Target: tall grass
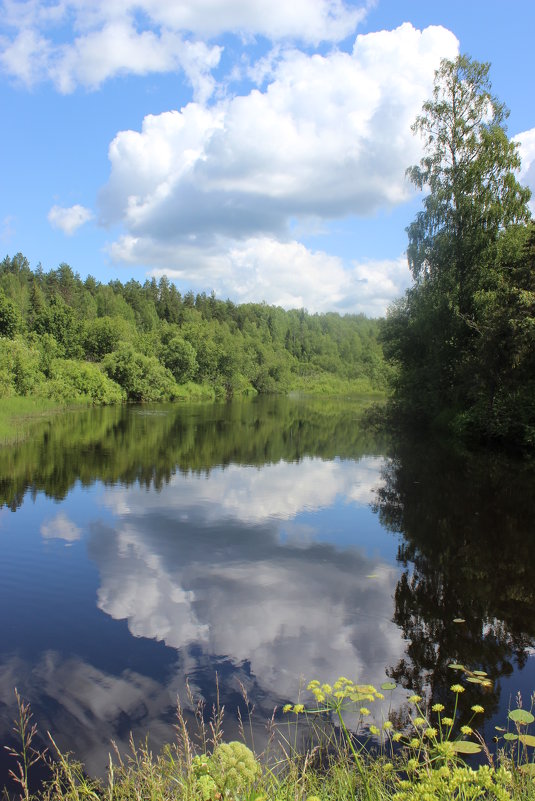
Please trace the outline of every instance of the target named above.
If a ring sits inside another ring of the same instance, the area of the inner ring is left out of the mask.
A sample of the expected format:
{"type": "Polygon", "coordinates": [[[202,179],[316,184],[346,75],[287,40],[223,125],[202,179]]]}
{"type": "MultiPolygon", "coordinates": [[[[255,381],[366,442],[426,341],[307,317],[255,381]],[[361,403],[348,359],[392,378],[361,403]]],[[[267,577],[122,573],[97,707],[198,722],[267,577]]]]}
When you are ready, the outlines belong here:
{"type": "Polygon", "coordinates": [[[50,399],[26,396],[0,397],[0,445],[8,444],[26,439],[31,433],[32,429],[38,422],[51,416],[56,412],[64,409],[65,405],[50,399]]]}
{"type": "MultiPolygon", "coordinates": [[[[252,718],[254,710],[243,690],[248,719],[239,718],[241,741],[223,742],[224,710],[217,700],[209,715],[203,704],[189,694],[188,703],[194,708],[193,725],[189,724],[179,701],[174,740],[158,754],[152,754],[147,741],[136,744],[131,737],[129,754],[124,755],[112,744],[105,780],[90,779],[75,758],[60,751],[50,734],[48,753],[39,752],[32,746],[36,731],[28,705],[17,694],[18,714],[15,727],[21,747],[8,749],[15,762],[11,775],[21,801],[329,801],[471,801],[535,801],[535,737],[529,733],[535,696],[530,699],[530,710],[523,708],[521,696],[517,696],[517,708],[508,712],[507,727],[497,727],[502,748],[493,755],[478,732],[469,725],[460,726],[456,706],[464,685],[453,684],[450,710],[440,704],[428,705],[418,696],[409,697],[405,727],[397,732],[389,718],[379,727],[365,723],[371,712],[365,705],[385,696],[371,685],[360,685],[342,677],[333,685],[310,682],[311,703],[286,704],[286,721],[273,717],[266,723],[267,743],[262,753],[254,753],[252,718]],[[49,778],[36,794],[30,793],[29,773],[38,760],[48,766],[49,778]],[[464,762],[465,756],[479,752],[484,762],[474,769],[464,762]],[[348,714],[357,722],[350,730],[346,722],[348,714]]],[[[480,705],[473,705],[473,719],[482,713],[480,705]]],[[[385,691],[392,690],[392,683],[384,684],[385,691]]]]}

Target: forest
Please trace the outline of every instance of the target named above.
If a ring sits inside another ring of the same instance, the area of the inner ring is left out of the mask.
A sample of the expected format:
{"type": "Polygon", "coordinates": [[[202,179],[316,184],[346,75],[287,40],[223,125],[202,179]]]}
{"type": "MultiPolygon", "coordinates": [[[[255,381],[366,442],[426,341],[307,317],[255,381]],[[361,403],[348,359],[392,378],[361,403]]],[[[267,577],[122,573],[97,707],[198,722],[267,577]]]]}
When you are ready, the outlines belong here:
{"type": "Polygon", "coordinates": [[[379,338],[379,322],[361,315],[311,314],[302,309],[288,311],[262,303],[237,305],[208,294],[181,293],[165,276],[158,280],[99,283],[90,275],[84,282],[66,263],[46,273],[39,265],[34,271],[21,253],[0,262],[0,398],[26,396],[50,399],[59,403],[86,402],[93,404],[189,399],[221,399],[234,396],[299,391],[331,394],[382,391],[387,387],[389,368],[385,363],[379,338]]]}

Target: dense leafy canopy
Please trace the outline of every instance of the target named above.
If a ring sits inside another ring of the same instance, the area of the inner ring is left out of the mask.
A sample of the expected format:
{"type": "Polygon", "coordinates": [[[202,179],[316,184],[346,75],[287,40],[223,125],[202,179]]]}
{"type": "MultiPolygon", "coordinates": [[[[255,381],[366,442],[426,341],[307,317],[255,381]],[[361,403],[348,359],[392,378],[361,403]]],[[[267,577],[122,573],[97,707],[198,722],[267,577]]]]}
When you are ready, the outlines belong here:
{"type": "Polygon", "coordinates": [[[291,389],[334,393],[385,389],[389,372],[378,339],[379,322],[360,315],[310,315],[304,310],[287,311],[262,304],[235,305],[204,294],[180,293],[166,277],[144,283],[112,281],[105,286],[89,276],[84,282],[65,263],[46,274],[40,267],[32,272],[27,260],[20,253],[0,262],[0,396],[30,395],[63,401],[82,400],[100,404],[121,400],[150,401],[183,398],[220,398],[243,394],[286,392],[291,389]]]}
{"type": "Polygon", "coordinates": [[[519,185],[515,175],[520,163],[516,145],[507,138],[505,126],[507,111],[491,94],[487,66],[461,56],[455,62],[444,60],[436,74],[433,98],[424,104],[423,113],[416,121],[413,129],[424,136],[425,155],[420,164],[407,170],[417,188],[429,190],[423,209],[408,229],[408,257],[415,284],[390,310],[382,333],[386,357],[399,368],[395,396],[398,408],[421,421],[445,423],[459,433],[531,445],[535,443],[534,343],[535,308],[534,279],[535,235],[528,208],[529,190],[519,185]]]}

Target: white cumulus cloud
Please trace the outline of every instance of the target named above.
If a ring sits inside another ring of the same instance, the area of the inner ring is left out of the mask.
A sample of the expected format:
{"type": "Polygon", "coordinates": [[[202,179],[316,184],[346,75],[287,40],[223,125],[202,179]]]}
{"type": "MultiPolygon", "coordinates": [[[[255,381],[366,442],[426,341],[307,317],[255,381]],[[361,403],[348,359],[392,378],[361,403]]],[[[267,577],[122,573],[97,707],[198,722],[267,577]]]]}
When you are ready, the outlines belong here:
{"type": "Polygon", "coordinates": [[[43,538],[48,539],[62,539],[68,542],[73,542],[79,540],[82,535],[80,528],[74,522],[69,519],[65,513],[61,512],[55,518],[43,522],[40,528],[40,532],[43,538]]]}
{"type": "Polygon", "coordinates": [[[304,225],[351,216],[368,216],[406,201],[412,190],[405,178],[405,166],[419,160],[421,144],[409,129],[432,85],[434,71],[442,57],[454,57],[459,45],[452,33],[439,26],[419,31],[405,23],[396,30],[358,36],[352,52],[309,55],[296,50],[285,51],[271,67],[272,75],[266,87],[207,106],[197,103],[145,118],[140,131],[120,131],[110,145],[111,174],[100,198],[103,223],[122,223],[126,233],[110,247],[114,260],[149,265],[192,284],[241,300],[264,300],[288,307],[303,305],[312,310],[343,307],[380,314],[408,283],[408,272],[402,260],[349,266],[333,255],[308,250],[291,235],[296,221],[304,225]]]}
{"type": "Polygon", "coordinates": [[[76,230],[93,218],[93,214],[91,210],[81,205],[77,204],[70,207],[66,208],[55,205],[51,208],[47,216],[48,220],[52,227],[62,230],[66,235],[70,235],[74,234],[76,230]]]}
{"type": "Polygon", "coordinates": [[[196,0],[195,4],[187,0],[60,0],[52,5],[31,1],[4,0],[2,5],[4,34],[0,39],[0,64],[7,73],[29,86],[46,79],[51,79],[61,92],[71,92],[79,85],[94,89],[116,74],[129,73],[140,75],[183,70],[202,99],[211,93],[213,86],[209,73],[219,62],[220,47],[206,45],[201,41],[232,33],[251,39],[258,35],[273,41],[295,40],[310,44],[339,41],[352,33],[366,14],[366,6],[359,7],[336,0],[295,0],[291,3],[274,3],[270,0],[196,0]]]}

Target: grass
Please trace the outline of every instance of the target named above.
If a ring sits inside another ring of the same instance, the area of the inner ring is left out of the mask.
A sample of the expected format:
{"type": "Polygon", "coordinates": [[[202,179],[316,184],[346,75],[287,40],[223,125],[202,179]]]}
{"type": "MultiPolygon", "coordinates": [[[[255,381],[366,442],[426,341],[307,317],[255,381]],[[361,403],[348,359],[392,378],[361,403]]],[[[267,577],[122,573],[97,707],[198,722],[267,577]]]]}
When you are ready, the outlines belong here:
{"type": "MultiPolygon", "coordinates": [[[[9,749],[14,761],[11,776],[21,801],[441,801],[508,801],[535,801],[535,738],[528,731],[535,718],[531,710],[524,709],[518,695],[518,708],[510,711],[498,754],[492,754],[476,730],[458,720],[458,699],[464,688],[461,683],[453,684],[451,708],[446,710],[442,704],[426,705],[420,696],[409,697],[405,726],[397,732],[389,718],[379,727],[365,723],[371,712],[366,706],[385,696],[371,685],[360,685],[342,677],[332,686],[315,681],[307,686],[312,698],[311,703],[286,704],[286,722],[276,721],[275,714],[267,724],[267,747],[258,755],[245,743],[251,728],[239,718],[242,741],[223,742],[223,710],[217,702],[207,720],[203,703],[188,699],[194,710],[195,726],[189,727],[179,702],[175,738],[159,755],[152,754],[147,742],[136,745],[131,738],[130,752],[124,756],[113,747],[105,780],[89,779],[80,763],[59,750],[51,736],[49,753],[40,753],[32,747],[36,731],[30,710],[17,693],[18,715],[14,728],[22,745],[17,749],[9,749]],[[29,790],[29,773],[38,760],[47,764],[50,778],[36,794],[29,790]],[[474,769],[464,762],[464,756],[477,753],[484,757],[484,762],[474,769]],[[356,722],[349,730],[345,717],[351,714],[356,722]]],[[[474,719],[484,710],[478,705],[472,706],[474,719]]],[[[244,690],[244,699],[251,718],[253,711],[244,690]]],[[[462,672],[460,682],[470,674],[461,666],[455,666],[462,672]]],[[[383,687],[387,693],[396,686],[386,682],[383,687]]],[[[488,679],[480,675],[483,686],[488,679]]]]}
{"type": "Polygon", "coordinates": [[[48,418],[59,411],[63,411],[65,407],[54,400],[35,397],[12,396],[0,398],[0,446],[24,440],[29,436],[36,423],[48,418]]]}

